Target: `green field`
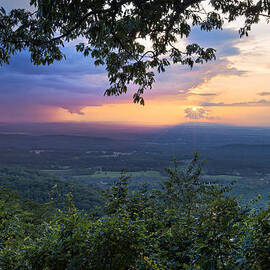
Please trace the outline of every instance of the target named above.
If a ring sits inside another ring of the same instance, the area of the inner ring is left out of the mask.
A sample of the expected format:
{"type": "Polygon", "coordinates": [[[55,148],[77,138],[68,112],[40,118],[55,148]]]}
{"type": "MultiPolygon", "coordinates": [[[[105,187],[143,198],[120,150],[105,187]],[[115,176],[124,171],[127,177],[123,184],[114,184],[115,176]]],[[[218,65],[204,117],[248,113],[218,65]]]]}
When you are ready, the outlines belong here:
{"type": "Polygon", "coordinates": [[[233,175],[204,175],[203,174],[202,179],[206,181],[223,182],[227,182],[229,183],[233,181],[238,181],[243,179],[244,178],[239,176],[233,175]]]}
{"type": "MultiPolygon", "coordinates": [[[[125,172],[124,176],[125,175],[129,177],[130,188],[132,189],[136,189],[140,188],[144,184],[145,184],[150,188],[158,188],[160,183],[164,177],[165,176],[162,176],[160,172],[156,171],[137,171],[135,172],[125,172]]],[[[80,175],[70,176],[70,178],[74,181],[78,181],[85,184],[96,184],[100,186],[102,188],[106,188],[107,185],[111,185],[114,182],[119,179],[122,174],[122,172],[105,171],[98,171],[91,175],[80,175]]],[[[64,174],[63,177],[65,177],[64,174]]]]}
{"type": "MultiPolygon", "coordinates": [[[[138,171],[136,172],[125,172],[125,174],[130,176],[133,177],[147,177],[160,178],[162,177],[160,173],[161,172],[155,171],[138,171]]],[[[121,176],[122,172],[103,171],[97,171],[99,172],[96,172],[92,175],[91,176],[95,178],[118,178],[121,176]]]]}
{"type": "Polygon", "coordinates": [[[72,171],[71,169],[67,169],[59,170],[60,169],[56,170],[51,170],[47,169],[49,170],[39,170],[42,172],[47,174],[58,175],[62,175],[66,174],[64,175],[69,175],[72,171]]]}

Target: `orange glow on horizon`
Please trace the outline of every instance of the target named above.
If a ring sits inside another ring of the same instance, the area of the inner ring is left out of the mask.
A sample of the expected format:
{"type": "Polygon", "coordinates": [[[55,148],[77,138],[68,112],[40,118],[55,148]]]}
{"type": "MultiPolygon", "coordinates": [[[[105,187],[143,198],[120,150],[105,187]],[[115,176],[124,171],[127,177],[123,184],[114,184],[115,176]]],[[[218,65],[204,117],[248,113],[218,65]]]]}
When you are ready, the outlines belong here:
{"type": "MultiPolygon", "coordinates": [[[[157,79],[152,91],[145,95],[146,106],[142,106],[132,103],[131,99],[104,98],[105,104],[98,106],[84,106],[79,113],[71,113],[66,109],[54,106],[44,107],[39,111],[35,110],[35,115],[39,115],[40,122],[90,122],[95,123],[104,122],[137,126],[170,126],[188,122],[207,122],[239,125],[270,126],[270,76],[269,51],[267,45],[270,41],[270,37],[265,36],[265,31],[261,31],[251,39],[236,40],[232,46],[238,48],[239,52],[222,58],[207,69],[201,66],[189,73],[183,73],[183,69],[176,66],[167,71],[166,75],[157,79]],[[192,111],[197,116],[192,118],[192,111]],[[191,111],[189,116],[187,109],[191,111]]],[[[96,104],[102,103],[102,96],[96,104]]],[[[89,100],[89,104],[94,104],[93,100],[89,100]]],[[[87,104],[84,99],[83,104],[87,104]]]]}

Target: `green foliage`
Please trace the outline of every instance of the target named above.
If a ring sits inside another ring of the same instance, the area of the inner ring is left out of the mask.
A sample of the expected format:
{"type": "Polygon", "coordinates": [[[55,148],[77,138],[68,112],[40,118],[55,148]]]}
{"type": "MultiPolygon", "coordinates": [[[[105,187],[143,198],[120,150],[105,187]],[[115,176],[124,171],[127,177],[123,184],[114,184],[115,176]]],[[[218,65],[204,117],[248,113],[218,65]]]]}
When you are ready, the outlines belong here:
{"type": "Polygon", "coordinates": [[[11,267],[11,269],[16,269],[18,255],[17,250],[24,247],[28,243],[30,243],[32,238],[38,237],[40,232],[44,227],[44,223],[49,221],[55,210],[50,202],[42,205],[38,205],[30,201],[26,200],[23,201],[19,200],[17,194],[13,191],[1,187],[0,192],[0,265],[7,267],[11,267]]]}
{"type": "Polygon", "coordinates": [[[55,196],[54,199],[57,203],[58,207],[61,207],[63,204],[63,199],[65,194],[72,192],[75,198],[74,200],[77,207],[81,209],[92,210],[98,205],[102,202],[99,192],[98,186],[87,185],[76,183],[43,173],[38,171],[30,170],[19,168],[0,168],[0,186],[14,190],[17,190],[20,198],[27,198],[36,202],[41,203],[45,203],[49,201],[50,197],[56,195],[55,192],[51,193],[53,189],[57,191],[57,199],[55,196]]]}
{"type": "Polygon", "coordinates": [[[210,31],[214,29],[222,29],[224,23],[234,21],[241,17],[246,21],[240,31],[240,36],[247,35],[252,25],[259,22],[261,16],[269,18],[269,1],[235,0],[229,0],[208,1],[207,12],[201,0],[185,0],[181,1],[169,0],[156,1],[118,0],[111,1],[105,0],[91,0],[87,1],[73,0],[60,0],[56,1],[42,0],[30,0],[29,3],[34,11],[19,9],[13,9],[9,13],[2,7],[0,11],[0,64],[8,63],[11,56],[23,50],[29,50],[31,54],[31,61],[36,65],[49,65],[64,58],[62,48],[67,43],[82,38],[86,41],[76,45],[76,49],[84,55],[95,58],[95,65],[105,65],[111,87],[106,90],[105,95],[119,95],[127,92],[128,84],[138,85],[138,89],[133,96],[134,102],[145,104],[142,95],[147,88],[151,88],[155,80],[154,71],[163,72],[172,62],[190,66],[192,68],[194,64],[200,64],[215,59],[215,50],[211,48],[203,48],[198,44],[189,44],[182,50],[177,46],[177,42],[188,37],[193,27],[197,27],[204,31],[210,31]],[[150,50],[147,50],[146,41],[151,42],[150,50]]]}
{"type": "Polygon", "coordinates": [[[215,270],[248,269],[265,270],[269,268],[270,262],[269,252],[270,222],[270,207],[266,210],[258,212],[240,206],[236,198],[228,196],[230,188],[200,181],[201,165],[196,154],[188,167],[180,171],[175,160],[174,166],[168,169],[168,178],[159,190],[149,190],[145,186],[139,191],[128,191],[128,178],[124,173],[117,182],[104,193],[106,201],[102,216],[88,214],[76,209],[71,194],[67,195],[64,209],[52,209],[50,204],[37,207],[31,207],[18,199],[15,193],[2,189],[0,204],[0,266],[2,270],[29,269],[41,270],[92,269],[188,269],[215,270]]]}
{"type": "Polygon", "coordinates": [[[245,244],[245,251],[247,263],[247,267],[244,269],[268,269],[270,264],[270,240],[269,242],[270,236],[270,203],[268,209],[259,213],[251,221],[252,225],[249,229],[250,236],[252,240],[248,239],[245,244]]]}

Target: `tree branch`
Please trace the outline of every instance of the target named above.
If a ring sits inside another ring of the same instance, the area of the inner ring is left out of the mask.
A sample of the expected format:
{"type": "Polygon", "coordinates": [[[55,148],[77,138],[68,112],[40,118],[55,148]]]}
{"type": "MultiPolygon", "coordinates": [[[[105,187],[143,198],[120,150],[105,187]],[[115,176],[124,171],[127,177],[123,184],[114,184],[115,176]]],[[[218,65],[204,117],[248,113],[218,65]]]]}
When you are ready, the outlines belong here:
{"type": "Polygon", "coordinates": [[[166,30],[165,39],[165,45],[167,44],[169,36],[170,33],[173,28],[175,21],[179,18],[180,14],[184,12],[187,8],[197,3],[201,2],[201,0],[187,0],[183,2],[178,1],[175,3],[175,7],[176,11],[174,15],[172,16],[171,16],[169,24],[166,30]]]}
{"type": "Polygon", "coordinates": [[[259,14],[259,16],[262,16],[270,19],[270,15],[264,14],[259,14]]]}
{"type": "Polygon", "coordinates": [[[119,2],[117,6],[111,6],[110,8],[103,10],[104,9],[98,10],[93,10],[84,15],[74,26],[61,35],[51,39],[48,41],[41,44],[43,44],[50,43],[56,41],[65,37],[69,35],[75,30],[82,25],[87,18],[93,15],[97,15],[107,13],[116,9],[117,8],[121,7],[123,5],[128,2],[127,0],[123,0],[119,2]]]}

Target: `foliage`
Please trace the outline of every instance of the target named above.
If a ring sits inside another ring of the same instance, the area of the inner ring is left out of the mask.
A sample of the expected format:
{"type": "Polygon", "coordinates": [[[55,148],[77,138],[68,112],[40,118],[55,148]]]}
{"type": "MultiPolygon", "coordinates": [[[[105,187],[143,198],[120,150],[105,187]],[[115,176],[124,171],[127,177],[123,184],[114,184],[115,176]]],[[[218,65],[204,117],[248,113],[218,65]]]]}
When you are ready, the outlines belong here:
{"type": "Polygon", "coordinates": [[[66,195],[66,208],[53,210],[49,204],[32,210],[23,202],[19,201],[14,192],[1,189],[0,212],[0,266],[2,270],[23,269],[55,269],[59,270],[70,269],[191,269],[215,270],[213,269],[268,269],[270,264],[269,250],[270,224],[269,220],[270,206],[267,210],[256,212],[240,206],[235,198],[228,195],[229,187],[199,181],[201,166],[196,155],[190,165],[185,169],[180,170],[176,164],[168,169],[169,178],[162,184],[161,190],[149,190],[145,187],[136,192],[129,192],[128,187],[128,177],[123,174],[117,183],[104,193],[106,201],[102,216],[87,214],[79,210],[74,206],[71,194],[66,195]],[[51,214],[43,215],[46,211],[51,214]]]}
{"type": "Polygon", "coordinates": [[[39,205],[27,200],[21,201],[15,192],[1,187],[0,194],[0,264],[8,266],[12,269],[15,269],[17,255],[16,250],[23,247],[30,241],[32,237],[39,237],[40,228],[44,228],[44,222],[47,222],[52,217],[55,210],[51,202],[41,205],[39,205]]]}
{"type": "Polygon", "coordinates": [[[204,31],[210,31],[214,29],[222,29],[225,22],[232,22],[239,18],[244,18],[244,24],[240,30],[240,35],[247,35],[253,24],[258,23],[261,16],[269,18],[270,4],[268,0],[255,1],[251,0],[208,0],[206,9],[203,0],[185,0],[181,1],[169,0],[156,1],[142,0],[91,0],[87,1],[73,0],[30,0],[31,9],[13,9],[9,13],[2,7],[0,11],[0,64],[8,63],[11,56],[23,50],[29,50],[31,54],[31,60],[36,65],[48,65],[65,57],[62,50],[65,44],[73,41],[77,41],[76,49],[86,56],[91,55],[95,60],[95,65],[105,65],[111,87],[106,90],[105,95],[119,95],[127,92],[128,84],[136,84],[138,88],[133,97],[134,102],[144,103],[142,96],[146,88],[151,88],[155,79],[154,71],[164,72],[167,66],[173,63],[178,63],[192,67],[196,64],[203,63],[215,59],[215,50],[211,48],[204,48],[197,44],[188,44],[182,48],[179,41],[188,37],[193,27],[197,27],[204,31]],[[85,40],[85,42],[80,42],[77,40],[85,40]]]}
{"type": "Polygon", "coordinates": [[[17,190],[20,198],[27,198],[36,202],[40,203],[44,203],[48,202],[51,196],[54,196],[54,200],[57,201],[57,206],[60,207],[63,205],[63,198],[66,193],[72,192],[75,198],[74,200],[77,207],[81,209],[92,210],[103,201],[99,194],[98,190],[98,186],[87,185],[76,183],[62,179],[58,177],[45,174],[38,171],[30,170],[19,168],[12,168],[0,167],[0,186],[14,190],[17,190]],[[54,186],[57,194],[51,192],[54,186]]]}

